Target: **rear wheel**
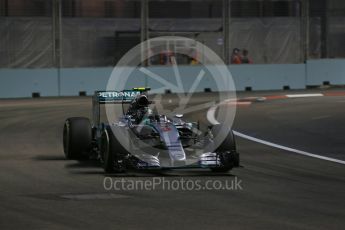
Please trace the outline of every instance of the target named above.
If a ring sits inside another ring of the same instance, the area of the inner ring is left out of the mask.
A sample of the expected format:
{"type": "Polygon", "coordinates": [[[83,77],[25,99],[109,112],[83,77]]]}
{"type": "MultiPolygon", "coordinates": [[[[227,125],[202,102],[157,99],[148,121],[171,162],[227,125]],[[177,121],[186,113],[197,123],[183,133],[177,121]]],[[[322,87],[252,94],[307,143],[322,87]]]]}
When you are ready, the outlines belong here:
{"type": "Polygon", "coordinates": [[[65,122],[63,132],[63,146],[65,155],[67,159],[82,160],[88,159],[88,154],[91,146],[92,140],[92,133],[91,126],[90,122],[88,118],[80,117],[74,117],[72,118],[68,118],[65,122]]]}

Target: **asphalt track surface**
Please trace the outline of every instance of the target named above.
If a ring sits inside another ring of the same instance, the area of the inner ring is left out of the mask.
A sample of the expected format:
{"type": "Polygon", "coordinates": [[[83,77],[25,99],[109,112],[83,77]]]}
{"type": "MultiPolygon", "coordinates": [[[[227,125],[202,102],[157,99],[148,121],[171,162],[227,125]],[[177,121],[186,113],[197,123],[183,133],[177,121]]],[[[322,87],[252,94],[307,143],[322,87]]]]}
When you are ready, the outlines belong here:
{"type": "MultiPolygon", "coordinates": [[[[65,98],[6,100],[0,101],[0,147],[0,229],[314,229],[344,229],[345,221],[345,165],[312,158],[277,149],[243,139],[237,138],[238,150],[241,155],[242,167],[225,174],[215,174],[205,170],[178,170],[159,172],[144,172],[130,171],[124,174],[105,175],[96,162],[65,161],[61,143],[62,126],[65,118],[73,116],[91,116],[91,99],[87,98],[65,98]],[[209,180],[222,182],[240,180],[242,190],[166,190],[161,185],[150,191],[140,189],[128,191],[105,191],[103,183],[105,177],[109,177],[114,181],[124,179],[134,182],[152,180],[157,177],[168,181],[181,180],[198,181],[202,184],[209,180]]],[[[344,129],[345,97],[325,97],[321,98],[304,98],[269,101],[238,107],[234,128],[246,134],[276,143],[322,155],[339,159],[345,159],[344,129]]],[[[200,111],[190,116],[194,119],[204,119],[206,111],[200,111]]],[[[208,101],[211,94],[198,95],[196,100],[208,101]]],[[[244,96],[255,96],[256,92],[244,96]]]]}

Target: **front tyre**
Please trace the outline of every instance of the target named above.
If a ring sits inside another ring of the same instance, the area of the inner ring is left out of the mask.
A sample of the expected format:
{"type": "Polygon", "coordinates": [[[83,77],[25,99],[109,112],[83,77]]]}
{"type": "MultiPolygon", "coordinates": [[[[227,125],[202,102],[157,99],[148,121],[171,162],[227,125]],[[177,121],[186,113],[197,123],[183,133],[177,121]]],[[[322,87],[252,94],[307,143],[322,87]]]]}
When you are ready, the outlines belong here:
{"type": "Polygon", "coordinates": [[[214,172],[226,172],[230,171],[234,166],[235,168],[235,162],[236,160],[234,154],[231,152],[225,151],[227,152],[217,152],[217,156],[221,164],[221,166],[213,168],[210,169],[214,172]]]}
{"type": "Polygon", "coordinates": [[[101,157],[103,165],[103,168],[106,173],[120,173],[125,171],[125,166],[123,160],[123,156],[124,156],[126,151],[125,151],[124,147],[120,144],[116,137],[113,133],[110,127],[107,127],[102,133],[101,138],[101,142],[100,147],[101,157]]]}
{"type": "Polygon", "coordinates": [[[88,154],[91,147],[92,141],[92,131],[91,124],[88,118],[80,117],[71,117],[73,118],[68,118],[65,122],[63,130],[63,146],[64,152],[66,159],[81,160],[88,159],[88,154]]]}
{"type": "Polygon", "coordinates": [[[225,137],[221,144],[219,145],[215,151],[217,154],[219,160],[220,160],[221,165],[220,167],[212,168],[211,170],[215,172],[227,172],[231,170],[231,169],[235,167],[239,167],[240,161],[239,154],[237,153],[236,146],[235,138],[232,130],[231,129],[227,129],[218,125],[211,128],[214,135],[218,135],[220,134],[225,137]]]}

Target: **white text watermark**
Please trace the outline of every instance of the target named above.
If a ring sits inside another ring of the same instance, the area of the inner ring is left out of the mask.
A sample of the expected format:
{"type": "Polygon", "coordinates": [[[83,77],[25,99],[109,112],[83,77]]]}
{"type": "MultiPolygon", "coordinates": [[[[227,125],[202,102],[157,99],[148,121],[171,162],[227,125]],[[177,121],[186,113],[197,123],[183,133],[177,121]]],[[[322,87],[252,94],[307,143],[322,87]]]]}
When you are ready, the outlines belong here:
{"type": "Polygon", "coordinates": [[[236,177],[229,179],[214,179],[205,180],[197,179],[187,179],[182,177],[177,179],[172,179],[164,177],[153,177],[149,179],[141,180],[127,179],[123,178],[119,179],[117,178],[105,177],[103,181],[103,185],[104,189],[108,191],[112,190],[119,191],[131,191],[135,190],[150,191],[156,190],[179,191],[191,191],[214,190],[227,190],[238,191],[243,190],[242,180],[236,177]]]}

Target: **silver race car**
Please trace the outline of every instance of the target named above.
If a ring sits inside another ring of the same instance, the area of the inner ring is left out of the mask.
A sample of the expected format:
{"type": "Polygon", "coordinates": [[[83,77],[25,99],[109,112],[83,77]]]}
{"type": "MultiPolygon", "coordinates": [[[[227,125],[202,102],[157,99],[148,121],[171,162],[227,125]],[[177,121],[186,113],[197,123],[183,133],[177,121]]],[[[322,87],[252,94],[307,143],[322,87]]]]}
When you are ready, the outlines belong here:
{"type": "Polygon", "coordinates": [[[148,88],[133,88],[132,90],[116,91],[96,91],[93,97],[93,121],[83,117],[76,117],[68,118],[65,122],[63,132],[63,145],[66,158],[77,160],[96,159],[101,161],[106,173],[122,172],[129,168],[144,169],[201,168],[207,168],[219,172],[225,172],[239,166],[239,155],[236,150],[235,140],[231,129],[221,125],[210,126],[202,132],[199,129],[199,122],[186,122],[181,114],[175,114],[172,118],[157,112],[151,108],[152,102],[148,100],[148,88]],[[123,105],[121,114],[112,116],[112,111],[107,110],[108,122],[101,122],[101,105],[109,106],[115,104],[123,105]],[[128,108],[124,109],[126,104],[128,108]]]}

